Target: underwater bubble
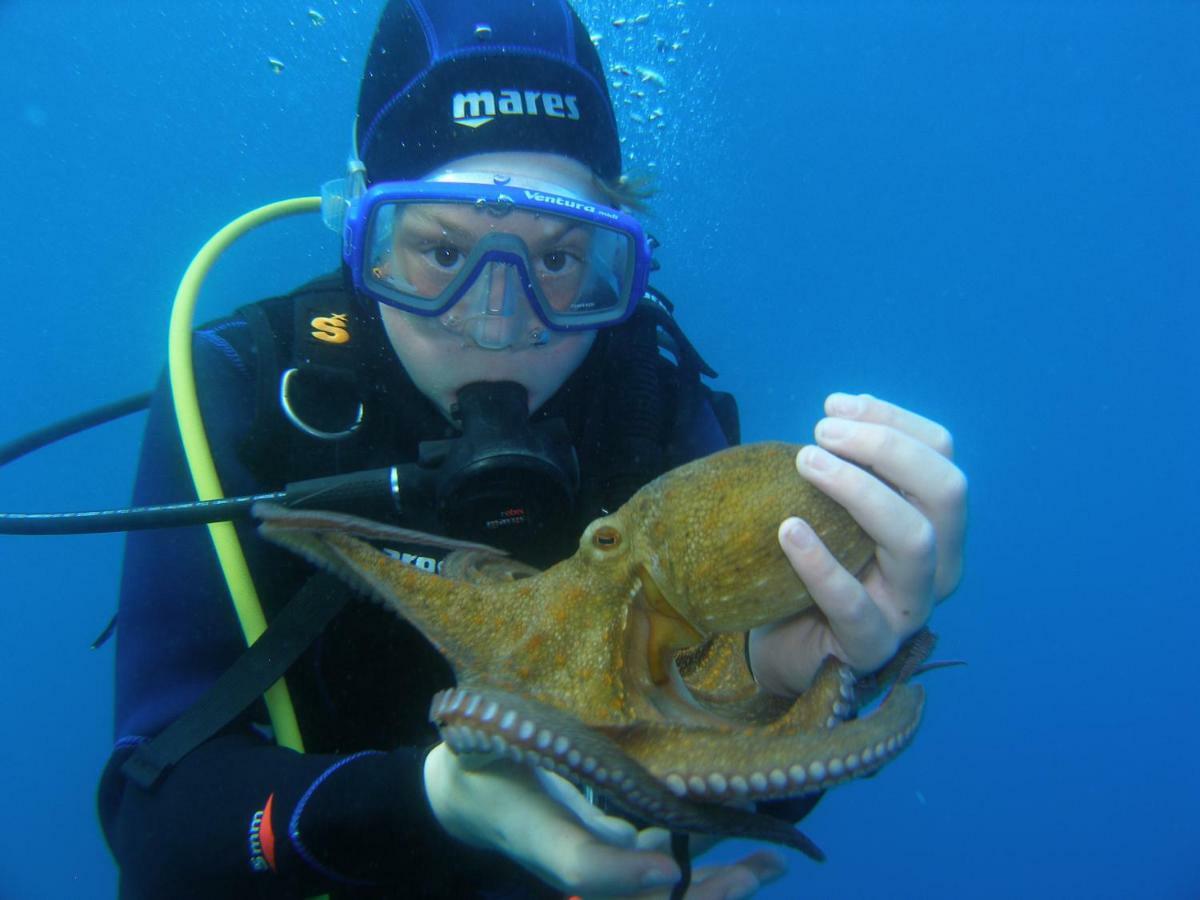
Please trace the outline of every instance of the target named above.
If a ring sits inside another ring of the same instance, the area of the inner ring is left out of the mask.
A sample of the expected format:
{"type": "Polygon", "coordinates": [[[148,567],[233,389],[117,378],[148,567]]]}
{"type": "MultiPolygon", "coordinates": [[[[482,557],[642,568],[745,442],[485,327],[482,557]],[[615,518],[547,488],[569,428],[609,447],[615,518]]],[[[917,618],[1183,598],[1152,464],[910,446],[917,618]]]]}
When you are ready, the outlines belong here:
{"type": "Polygon", "coordinates": [[[665,79],[660,73],[646,66],[636,66],[635,70],[640,79],[644,83],[649,83],[661,87],[665,87],[665,79]]]}

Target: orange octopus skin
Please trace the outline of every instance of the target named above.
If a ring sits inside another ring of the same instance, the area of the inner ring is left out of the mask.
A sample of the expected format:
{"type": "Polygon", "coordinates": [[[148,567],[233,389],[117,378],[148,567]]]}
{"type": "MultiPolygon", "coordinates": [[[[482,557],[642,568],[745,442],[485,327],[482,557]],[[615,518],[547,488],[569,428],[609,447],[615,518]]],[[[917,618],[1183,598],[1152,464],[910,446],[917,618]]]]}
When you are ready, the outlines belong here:
{"type": "Polygon", "coordinates": [[[788,515],[804,518],[845,568],[858,573],[875,552],[871,540],[842,508],[802,479],[793,468],[798,445],[763,443],[732,448],[672,470],[641,489],[622,508],[588,525],[573,556],[540,573],[478,547],[455,549],[446,559],[443,578],[405,565],[363,540],[412,539],[415,533],[341,515],[256,506],[263,535],[332,571],[415,625],[452,664],[459,686],[435,696],[430,713],[451,749],[481,763],[500,756],[556,771],[576,782],[604,792],[636,816],[671,829],[750,837],[784,843],[820,859],[820,851],[792,826],[742,808],[751,801],[809,794],[879,770],[909,744],[920,720],[924,698],[920,687],[897,681],[877,712],[856,720],[855,677],[834,659],[827,660],[811,689],[791,704],[758,691],[740,653],[729,649],[744,631],[807,610],[813,602],[778,545],[777,528],[788,515]],[[686,678],[675,663],[693,653],[686,678]]]}

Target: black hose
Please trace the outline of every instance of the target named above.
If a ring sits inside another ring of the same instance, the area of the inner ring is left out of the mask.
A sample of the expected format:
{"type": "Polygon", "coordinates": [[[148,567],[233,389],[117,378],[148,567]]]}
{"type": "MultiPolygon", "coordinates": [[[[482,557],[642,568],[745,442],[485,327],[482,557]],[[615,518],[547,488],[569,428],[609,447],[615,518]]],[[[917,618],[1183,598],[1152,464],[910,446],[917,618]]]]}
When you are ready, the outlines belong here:
{"type": "Polygon", "coordinates": [[[68,418],[29,433],[0,446],[0,466],[61,439],[96,426],[148,408],[152,392],[143,392],[68,418]]]}
{"type": "MultiPolygon", "coordinates": [[[[47,535],[100,533],[203,524],[234,519],[247,515],[253,503],[262,500],[281,500],[284,493],[267,493],[255,496],[152,506],[138,508],[56,513],[0,513],[0,534],[47,535]]],[[[149,406],[152,392],[143,392],[76,415],[36,430],[0,446],[0,466],[66,437],[145,409],[149,406]]]]}
{"type": "Polygon", "coordinates": [[[248,515],[250,507],[257,501],[282,502],[286,492],[271,492],[252,496],[134,508],[77,512],[33,514],[0,513],[0,534],[34,535],[104,533],[164,527],[177,527],[231,520],[248,515]]]}

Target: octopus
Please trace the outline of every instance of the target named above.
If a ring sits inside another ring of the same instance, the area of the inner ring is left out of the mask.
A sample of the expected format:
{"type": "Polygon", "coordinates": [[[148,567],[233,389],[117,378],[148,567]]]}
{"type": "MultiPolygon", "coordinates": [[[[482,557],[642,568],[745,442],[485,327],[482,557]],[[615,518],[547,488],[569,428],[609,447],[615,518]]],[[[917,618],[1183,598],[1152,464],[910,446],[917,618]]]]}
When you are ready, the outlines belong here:
{"type": "Polygon", "coordinates": [[[575,554],[540,573],[485,546],[438,538],[336,513],[256,507],[263,535],[335,573],[418,628],[452,664],[457,685],[434,696],[429,714],[445,743],[468,764],[485,765],[499,757],[556,772],[580,786],[601,792],[634,817],[672,831],[752,838],[790,846],[821,860],[821,851],[791,823],[754,811],[757,802],[808,795],[878,772],[910,743],[922,717],[923,691],[911,681],[933,643],[923,631],[882,671],[861,680],[832,656],[824,662],[810,688],[797,698],[777,697],[757,687],[747,661],[744,636],[751,628],[787,619],[814,603],[779,546],[776,529],[792,514],[805,519],[844,567],[857,574],[873,556],[874,544],[846,511],[794,473],[797,446],[774,442],[731,448],[672,470],[640,489],[625,505],[587,526],[575,554]],[[412,567],[379,550],[372,542],[418,539],[451,548],[439,576],[412,567]],[[886,694],[868,715],[864,705],[886,694]]]}

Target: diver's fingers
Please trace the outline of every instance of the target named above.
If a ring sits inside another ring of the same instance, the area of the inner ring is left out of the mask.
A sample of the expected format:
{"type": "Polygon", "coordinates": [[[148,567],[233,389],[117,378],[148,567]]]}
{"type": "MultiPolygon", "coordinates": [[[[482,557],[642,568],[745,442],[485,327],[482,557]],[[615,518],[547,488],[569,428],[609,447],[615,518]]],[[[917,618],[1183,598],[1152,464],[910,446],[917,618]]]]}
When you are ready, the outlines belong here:
{"type": "Polygon", "coordinates": [[[868,394],[853,395],[842,393],[832,393],[826,399],[824,407],[828,416],[873,423],[893,428],[905,433],[925,444],[946,458],[953,459],[954,445],[952,434],[939,423],[904,408],[868,394]]]}
{"type": "MultiPolygon", "coordinates": [[[[656,850],[669,853],[671,833],[667,829],[660,827],[648,827],[638,831],[635,844],[638,849],[651,850],[656,850]]],[[[688,850],[692,850],[690,842],[688,850]]]]}
{"type": "Polygon", "coordinates": [[[737,900],[752,896],[762,887],[780,878],[786,871],[786,863],[780,854],[771,850],[759,850],[735,862],[719,866],[708,866],[700,868],[694,873],[693,884],[685,894],[685,900],[737,900]]]}
{"type": "MultiPolygon", "coordinates": [[[[778,537],[782,549],[815,603],[824,615],[837,644],[837,648],[824,648],[813,658],[818,659],[835,649],[842,660],[860,672],[873,671],[891,658],[899,644],[899,639],[883,612],[873,600],[862,583],[842,566],[819,539],[809,524],[793,516],[781,524],[778,537]]],[[[784,625],[777,632],[782,642],[789,631],[784,625]]]]}
{"type": "Polygon", "coordinates": [[[817,446],[805,446],[797,456],[797,468],[800,474],[847,510],[877,545],[876,556],[887,590],[877,598],[899,639],[918,630],[929,617],[933,603],[933,579],[936,566],[936,531],[928,518],[902,496],[867,471],[817,446]]]}
{"type": "Polygon", "coordinates": [[[868,469],[897,491],[923,514],[933,526],[936,545],[935,593],[938,599],[946,596],[956,587],[961,577],[967,506],[967,482],[964,474],[948,457],[913,435],[892,426],[837,418],[825,418],[818,423],[815,430],[816,442],[825,449],[868,469]]]}
{"type": "MultiPolygon", "coordinates": [[[[660,827],[648,827],[637,832],[635,846],[639,849],[648,849],[657,850],[667,853],[671,852],[670,844],[671,834],[667,829],[660,827]]],[[[700,856],[722,840],[719,836],[695,833],[689,833],[688,854],[694,858],[700,856]]]]}
{"type": "Polygon", "coordinates": [[[582,826],[605,843],[618,847],[644,849],[663,849],[659,847],[643,846],[640,840],[640,832],[629,822],[620,818],[607,815],[591,802],[570,782],[553,772],[538,767],[533,769],[535,776],[547,794],[576,816],[582,826]]]}
{"type": "Polygon", "coordinates": [[[511,808],[500,815],[502,839],[495,844],[496,848],[518,861],[548,884],[567,893],[588,896],[623,896],[647,889],[674,884],[679,879],[679,869],[669,854],[611,845],[585,827],[556,801],[543,794],[544,805],[535,799],[511,808]]]}
{"type": "Polygon", "coordinates": [[[511,846],[515,856],[546,881],[574,894],[627,894],[645,887],[674,883],[678,870],[669,854],[636,848],[637,832],[632,824],[604,814],[584,797],[569,781],[540,768],[532,770],[538,783],[546,792],[543,797],[559,807],[548,817],[541,817],[536,810],[527,805],[524,814],[528,825],[514,834],[511,846]],[[574,815],[576,822],[559,821],[556,812],[574,815]],[[655,860],[662,864],[648,869],[647,862],[655,860]]]}
{"type": "Polygon", "coordinates": [[[588,898],[605,897],[656,896],[655,891],[661,891],[661,897],[669,896],[670,887],[679,880],[680,874],[671,857],[649,852],[612,847],[594,838],[580,828],[562,828],[551,834],[542,835],[539,846],[522,855],[520,861],[546,883],[569,894],[588,898]],[[652,867],[646,865],[647,858],[661,858],[660,862],[652,867]]]}
{"type": "Polygon", "coordinates": [[[630,897],[665,888],[669,894],[669,886],[677,882],[680,876],[677,868],[672,870],[665,865],[646,867],[645,857],[659,855],[646,852],[613,847],[595,839],[580,829],[563,828],[550,835],[542,835],[541,845],[519,856],[518,860],[546,884],[569,895],[588,898],[603,897],[630,897]]]}
{"type": "MultiPolygon", "coordinates": [[[[715,866],[705,866],[695,871],[690,885],[684,896],[686,900],[732,900],[753,896],[758,889],[776,880],[786,872],[786,864],[779,854],[770,850],[760,850],[732,863],[715,866]]],[[[620,895],[627,900],[667,900],[671,894],[671,888],[662,888],[629,895],[620,895]]],[[[584,900],[599,900],[603,895],[586,894],[584,900]]]]}
{"type": "Polygon", "coordinates": [[[468,767],[442,743],[428,753],[425,764],[425,792],[437,820],[448,833],[465,843],[497,850],[525,867],[551,886],[570,894],[628,894],[677,882],[680,869],[668,854],[611,845],[580,823],[579,815],[543,789],[541,783],[526,766],[500,760],[478,769],[468,767]]]}

